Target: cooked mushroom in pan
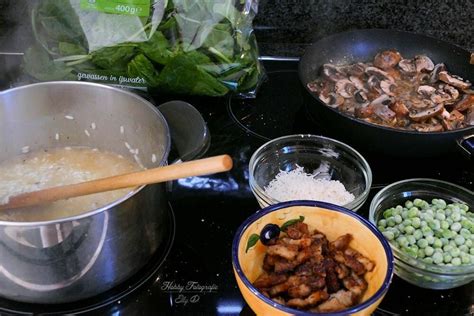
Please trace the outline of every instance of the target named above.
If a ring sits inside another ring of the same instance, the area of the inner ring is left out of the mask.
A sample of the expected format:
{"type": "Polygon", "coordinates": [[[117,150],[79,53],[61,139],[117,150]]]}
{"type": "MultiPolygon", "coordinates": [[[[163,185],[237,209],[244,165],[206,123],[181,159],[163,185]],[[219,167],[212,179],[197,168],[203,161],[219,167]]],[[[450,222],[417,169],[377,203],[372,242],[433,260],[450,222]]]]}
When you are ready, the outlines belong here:
{"type": "Polygon", "coordinates": [[[353,236],[349,234],[341,236],[330,243],[324,234],[316,230],[311,233],[307,224],[301,221],[297,221],[291,225],[282,228],[282,233],[278,229],[276,234],[267,234],[263,231],[268,227],[273,228],[275,224],[268,224],[262,231],[262,236],[271,235],[271,239],[264,242],[267,246],[263,264],[264,271],[253,283],[262,293],[276,302],[293,308],[317,312],[332,312],[344,310],[359,303],[368,285],[364,277],[365,273],[374,269],[374,263],[360,253],[349,246],[353,236]]]}
{"type": "Polygon", "coordinates": [[[343,65],[323,64],[321,71],[321,77],[307,84],[308,88],[318,96],[320,100],[328,106],[367,122],[394,128],[424,132],[438,132],[474,126],[474,92],[469,81],[450,73],[443,63],[435,64],[427,55],[418,55],[411,59],[406,59],[398,52],[394,50],[387,50],[377,54],[372,62],[343,65]]]}

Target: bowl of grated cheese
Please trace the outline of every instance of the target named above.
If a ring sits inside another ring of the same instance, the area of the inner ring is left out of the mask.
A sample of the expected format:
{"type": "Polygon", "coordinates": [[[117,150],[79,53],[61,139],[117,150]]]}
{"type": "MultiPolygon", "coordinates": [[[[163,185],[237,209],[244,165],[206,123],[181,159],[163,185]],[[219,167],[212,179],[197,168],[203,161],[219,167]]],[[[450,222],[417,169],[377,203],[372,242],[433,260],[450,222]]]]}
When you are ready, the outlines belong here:
{"type": "Polygon", "coordinates": [[[351,147],[339,141],[322,136],[299,134],[277,138],[266,143],[256,150],[249,161],[249,181],[251,189],[262,208],[280,202],[296,200],[312,200],[330,203],[356,211],[364,204],[368,197],[372,181],[372,173],[369,165],[363,156],[351,147]]]}

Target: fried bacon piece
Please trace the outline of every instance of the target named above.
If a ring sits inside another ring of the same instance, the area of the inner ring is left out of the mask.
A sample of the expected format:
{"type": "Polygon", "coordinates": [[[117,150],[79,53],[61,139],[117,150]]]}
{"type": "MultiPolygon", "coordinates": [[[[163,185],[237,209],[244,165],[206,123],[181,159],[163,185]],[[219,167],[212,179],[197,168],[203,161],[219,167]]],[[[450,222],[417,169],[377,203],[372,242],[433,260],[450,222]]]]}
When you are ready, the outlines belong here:
{"type": "Polygon", "coordinates": [[[330,295],[328,300],[320,304],[316,309],[311,311],[324,312],[330,312],[339,311],[348,308],[356,303],[356,299],[354,294],[351,291],[341,290],[337,292],[330,295]]]}
{"type": "Polygon", "coordinates": [[[287,276],[283,274],[278,274],[270,273],[272,274],[263,273],[254,281],[253,285],[258,288],[268,288],[273,286],[284,282],[287,280],[287,276]]]}
{"type": "Polygon", "coordinates": [[[295,307],[300,309],[305,308],[316,305],[317,304],[322,301],[327,299],[328,298],[328,294],[325,290],[321,290],[313,293],[306,298],[304,299],[299,298],[295,298],[288,300],[287,305],[291,307],[295,307]]]}
{"type": "Polygon", "coordinates": [[[352,235],[350,234],[346,234],[339,237],[335,240],[329,243],[329,248],[331,251],[340,250],[345,250],[348,246],[352,239],[352,235]]]}
{"type": "Polygon", "coordinates": [[[366,281],[364,279],[353,273],[349,276],[343,279],[343,283],[345,288],[352,292],[357,298],[361,297],[365,290],[367,289],[368,285],[366,281]]]}
{"type": "Polygon", "coordinates": [[[307,225],[300,221],[287,227],[284,233],[266,248],[266,252],[263,262],[264,272],[253,284],[266,296],[278,303],[299,309],[321,312],[338,311],[356,304],[368,287],[363,275],[365,272],[373,270],[374,266],[373,262],[349,246],[352,240],[352,234],[345,234],[330,243],[324,234],[316,230],[310,233],[307,225]]]}
{"type": "Polygon", "coordinates": [[[295,245],[289,245],[275,244],[277,245],[272,245],[268,247],[267,248],[267,254],[272,255],[274,255],[290,260],[294,259],[298,254],[298,247],[295,245]]]}
{"type": "Polygon", "coordinates": [[[288,237],[290,237],[292,239],[298,239],[302,238],[303,235],[309,235],[308,225],[302,222],[298,222],[294,224],[287,227],[285,232],[287,233],[288,237]]]}

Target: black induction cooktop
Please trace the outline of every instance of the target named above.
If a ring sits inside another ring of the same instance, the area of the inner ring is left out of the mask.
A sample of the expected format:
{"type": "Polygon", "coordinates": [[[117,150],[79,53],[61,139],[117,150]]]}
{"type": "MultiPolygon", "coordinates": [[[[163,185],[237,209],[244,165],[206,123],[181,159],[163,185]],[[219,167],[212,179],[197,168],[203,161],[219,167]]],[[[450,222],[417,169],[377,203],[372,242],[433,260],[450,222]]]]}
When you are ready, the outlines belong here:
{"type": "MultiPolygon", "coordinates": [[[[211,145],[207,155],[230,154],[234,160],[234,169],[228,173],[202,177],[194,177],[173,182],[169,196],[171,216],[169,242],[143,270],[122,285],[98,297],[77,303],[61,305],[30,305],[0,299],[1,314],[45,314],[118,315],[254,315],[241,296],[233,275],[231,259],[231,243],[237,227],[250,215],[260,209],[248,186],[248,162],[252,153],[268,139],[295,133],[327,134],[310,115],[304,102],[303,93],[297,74],[297,60],[265,60],[264,65],[268,74],[267,80],[263,83],[256,99],[246,100],[227,98],[181,98],[196,106],[206,120],[211,133],[211,145]]],[[[473,164],[459,155],[434,159],[405,160],[362,152],[371,166],[374,177],[372,191],[367,202],[359,212],[367,218],[369,201],[379,189],[390,183],[407,178],[428,177],[449,181],[473,190],[474,172],[473,164]]],[[[473,283],[451,290],[429,290],[418,288],[394,276],[391,287],[375,315],[462,315],[474,313],[474,288],[473,283]]],[[[151,95],[156,105],[176,97],[151,95]]]]}

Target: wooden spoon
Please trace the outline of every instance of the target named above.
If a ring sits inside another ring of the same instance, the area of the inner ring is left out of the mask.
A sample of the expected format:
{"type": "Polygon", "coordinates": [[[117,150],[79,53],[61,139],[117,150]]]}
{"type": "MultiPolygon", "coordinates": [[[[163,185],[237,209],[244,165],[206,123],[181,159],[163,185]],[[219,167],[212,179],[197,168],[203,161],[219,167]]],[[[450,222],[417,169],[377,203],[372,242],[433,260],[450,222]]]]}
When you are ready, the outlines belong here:
{"type": "Polygon", "coordinates": [[[135,172],[68,185],[49,188],[37,191],[24,193],[10,197],[9,203],[0,205],[0,211],[4,210],[36,205],[48,203],[64,199],[108,191],[137,186],[174,180],[187,177],[203,175],[227,171],[231,169],[233,164],[232,159],[227,155],[221,155],[182,163],[135,172]]]}

